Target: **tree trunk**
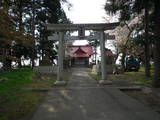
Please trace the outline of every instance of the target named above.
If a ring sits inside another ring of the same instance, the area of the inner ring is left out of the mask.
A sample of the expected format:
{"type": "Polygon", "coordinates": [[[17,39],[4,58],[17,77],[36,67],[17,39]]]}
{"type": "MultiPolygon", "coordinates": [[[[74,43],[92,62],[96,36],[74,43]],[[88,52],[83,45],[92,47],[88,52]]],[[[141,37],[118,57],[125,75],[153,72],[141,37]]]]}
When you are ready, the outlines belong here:
{"type": "Polygon", "coordinates": [[[148,5],[148,0],[146,0],[145,5],[145,75],[146,77],[150,77],[151,76],[150,71],[150,50],[148,38],[148,25],[149,21],[148,20],[148,12],[149,14],[148,5]]]}
{"type": "Polygon", "coordinates": [[[22,68],[21,59],[19,59],[18,63],[18,67],[21,68],[22,68]]]}
{"type": "Polygon", "coordinates": [[[97,62],[97,48],[95,44],[95,64],[97,64],[96,60],[97,62]]]}
{"type": "Polygon", "coordinates": [[[155,17],[154,15],[155,28],[155,32],[154,30],[155,34],[155,38],[154,51],[154,77],[153,86],[156,87],[160,87],[160,11],[159,7],[160,5],[160,1],[158,0],[154,0],[155,4],[155,8],[154,13],[155,17]]]}
{"type": "MultiPolygon", "coordinates": [[[[22,33],[23,31],[23,26],[22,21],[23,17],[22,13],[23,15],[22,3],[23,5],[22,1],[20,1],[20,5],[18,6],[19,8],[19,29],[22,33]]],[[[19,58],[18,65],[19,69],[20,68],[22,67],[21,60],[21,55],[22,57],[21,53],[18,58],[19,58]]],[[[18,50],[21,52],[21,49],[18,50]]],[[[21,46],[21,45],[20,44],[20,46],[21,46]]]]}
{"type": "Polygon", "coordinates": [[[11,68],[11,63],[12,61],[6,58],[3,64],[3,69],[6,70],[10,70],[11,68]]]}
{"type": "Polygon", "coordinates": [[[11,53],[10,49],[6,49],[4,48],[3,52],[3,56],[5,56],[3,60],[3,69],[6,70],[10,70],[11,68],[12,60],[10,60],[7,56],[11,55],[11,53]]]}
{"type": "Polygon", "coordinates": [[[32,51],[32,55],[31,59],[32,63],[32,70],[35,65],[35,61],[34,63],[35,57],[35,38],[34,40],[35,34],[35,0],[33,0],[32,9],[33,14],[32,17],[33,21],[32,19],[32,32],[33,40],[32,51]]]}
{"type": "Polygon", "coordinates": [[[126,47],[124,47],[122,53],[122,62],[121,60],[123,70],[125,70],[125,63],[126,51],[126,47]]]}

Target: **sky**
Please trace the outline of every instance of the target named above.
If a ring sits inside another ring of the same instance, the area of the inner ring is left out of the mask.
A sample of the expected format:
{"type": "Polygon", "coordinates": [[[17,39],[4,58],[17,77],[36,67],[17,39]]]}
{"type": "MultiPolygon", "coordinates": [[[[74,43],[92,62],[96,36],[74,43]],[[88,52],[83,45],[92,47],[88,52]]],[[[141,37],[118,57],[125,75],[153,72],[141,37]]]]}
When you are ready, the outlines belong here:
{"type": "MultiPolygon", "coordinates": [[[[68,18],[74,23],[105,23],[114,22],[116,19],[116,17],[111,16],[107,15],[104,9],[104,8],[106,1],[107,0],[67,0],[73,5],[69,11],[67,8],[68,7],[63,6],[68,18]]],[[[78,41],[74,42],[74,45],[83,45],[87,44],[87,41],[78,41]]],[[[113,48],[109,46],[111,45],[106,45],[110,48],[113,48]]]]}
{"type": "Polygon", "coordinates": [[[106,16],[104,8],[105,2],[107,0],[67,0],[73,5],[69,12],[66,8],[65,10],[67,15],[71,20],[72,21],[74,22],[72,23],[104,23],[106,22],[104,18],[102,18],[106,16]]]}

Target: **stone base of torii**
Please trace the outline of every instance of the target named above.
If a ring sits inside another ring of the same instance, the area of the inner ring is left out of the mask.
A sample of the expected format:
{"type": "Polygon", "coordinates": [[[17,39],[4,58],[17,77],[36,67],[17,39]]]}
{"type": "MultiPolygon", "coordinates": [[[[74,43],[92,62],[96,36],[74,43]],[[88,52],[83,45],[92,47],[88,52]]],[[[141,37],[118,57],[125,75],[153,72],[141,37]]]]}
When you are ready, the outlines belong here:
{"type": "MultiPolygon", "coordinates": [[[[106,36],[105,35],[104,31],[107,30],[111,30],[116,29],[114,28],[120,24],[118,23],[100,23],[102,24],[98,23],[100,24],[47,24],[47,30],[53,31],[55,32],[59,32],[59,37],[58,35],[59,40],[58,57],[58,64],[57,77],[57,81],[53,84],[58,85],[66,85],[66,81],[63,80],[63,61],[64,57],[63,53],[64,49],[63,44],[65,38],[64,33],[64,32],[69,31],[78,31],[79,36],[78,37],[79,39],[83,39],[88,38],[85,35],[85,30],[90,30],[99,31],[100,33],[100,41],[101,59],[101,80],[99,82],[100,85],[111,84],[113,83],[111,81],[107,79],[106,65],[105,52],[105,39],[108,39],[104,37],[106,36]]],[[[76,37],[74,38],[70,38],[73,39],[77,39],[76,37]]]]}

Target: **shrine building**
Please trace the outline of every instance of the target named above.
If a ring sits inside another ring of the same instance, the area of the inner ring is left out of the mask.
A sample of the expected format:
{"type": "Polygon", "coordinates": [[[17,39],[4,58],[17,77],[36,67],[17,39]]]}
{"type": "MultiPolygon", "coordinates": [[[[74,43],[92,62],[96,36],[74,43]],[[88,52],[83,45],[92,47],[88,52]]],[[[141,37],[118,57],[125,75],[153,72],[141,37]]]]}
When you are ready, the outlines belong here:
{"type": "Polygon", "coordinates": [[[72,66],[85,66],[89,65],[89,57],[90,59],[91,55],[95,54],[93,52],[92,46],[88,45],[84,45],[86,46],[69,46],[69,55],[71,58],[71,62],[72,66]]]}

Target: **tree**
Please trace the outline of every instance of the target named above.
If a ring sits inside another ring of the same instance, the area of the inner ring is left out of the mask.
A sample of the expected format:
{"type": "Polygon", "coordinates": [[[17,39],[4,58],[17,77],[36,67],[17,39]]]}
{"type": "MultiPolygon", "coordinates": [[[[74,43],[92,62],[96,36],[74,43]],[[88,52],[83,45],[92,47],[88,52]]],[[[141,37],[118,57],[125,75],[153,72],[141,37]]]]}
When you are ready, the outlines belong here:
{"type": "Polygon", "coordinates": [[[114,43],[117,48],[116,48],[118,53],[117,52],[117,56],[118,58],[118,54],[123,53],[122,54],[122,58],[121,63],[124,70],[125,68],[125,59],[126,55],[133,55],[133,51],[132,53],[131,50],[134,50],[133,47],[134,44],[132,42],[134,29],[137,27],[137,21],[136,23],[131,21],[129,23],[123,22],[126,24],[121,26],[120,26],[115,29],[116,33],[116,41],[114,43]]]}
{"type": "Polygon", "coordinates": [[[160,47],[159,49],[160,43],[160,36],[159,32],[160,34],[160,28],[159,30],[160,26],[160,20],[159,22],[160,16],[160,11],[159,7],[160,5],[160,1],[158,0],[154,0],[154,32],[155,36],[154,49],[154,80],[153,85],[156,87],[160,87],[160,47]]]}
{"type": "MultiPolygon", "coordinates": [[[[115,13],[116,11],[120,11],[120,15],[121,17],[125,15],[125,14],[122,14],[126,11],[124,10],[123,10],[128,3],[132,3],[130,7],[132,9],[128,9],[127,12],[127,13],[131,13],[130,16],[133,17],[137,15],[143,15],[144,17],[144,21],[145,25],[138,34],[135,38],[136,40],[139,36],[143,36],[143,32],[145,29],[145,37],[141,37],[146,39],[144,40],[146,41],[141,40],[141,43],[143,43],[145,47],[145,55],[146,63],[145,61],[146,72],[145,72],[148,77],[150,74],[150,70],[149,72],[150,67],[149,62],[149,42],[153,42],[152,43],[154,46],[154,78],[153,85],[156,87],[160,87],[160,48],[159,50],[160,42],[160,34],[159,36],[160,30],[160,20],[159,22],[160,16],[160,11],[159,7],[160,5],[160,1],[158,0],[130,0],[128,1],[124,0],[120,1],[116,0],[108,0],[113,4],[109,6],[109,10],[110,10],[115,13]],[[154,39],[154,42],[151,41],[150,38],[154,39]],[[116,6],[117,3],[120,6],[116,6]],[[122,3],[124,4],[121,4],[122,3]]],[[[127,14],[128,15],[130,14],[127,14]]]]}
{"type": "Polygon", "coordinates": [[[32,66],[34,66],[34,60],[37,56],[37,45],[42,45],[43,47],[43,43],[39,42],[39,41],[43,41],[48,42],[49,51],[51,54],[51,59],[55,57],[56,54],[54,49],[51,48],[55,46],[53,42],[49,42],[47,40],[47,36],[51,34],[50,32],[46,31],[45,27],[42,25],[50,22],[51,23],[70,23],[70,22],[61,6],[61,2],[66,3],[70,6],[70,4],[66,0],[17,0],[4,0],[0,1],[0,25],[1,23],[0,30],[0,43],[1,49],[0,53],[2,56],[6,56],[6,58],[2,59],[0,59],[4,64],[4,66],[6,66],[8,61],[10,65],[9,65],[11,68],[11,63],[16,60],[17,64],[18,63],[19,67],[21,67],[21,58],[27,58],[32,59],[32,66]]]}
{"type": "Polygon", "coordinates": [[[145,45],[144,43],[145,49],[144,51],[145,55],[145,74],[148,78],[149,77],[151,76],[150,69],[150,52],[149,37],[149,23],[150,23],[149,19],[150,15],[149,17],[149,13],[152,9],[153,3],[151,0],[136,0],[134,5],[133,7],[133,11],[139,14],[144,11],[144,21],[145,25],[144,23],[145,37],[145,45]]]}
{"type": "MultiPolygon", "coordinates": [[[[45,1],[41,3],[40,6],[41,6],[38,12],[37,11],[36,19],[37,23],[36,23],[38,27],[37,28],[37,29],[39,33],[39,42],[37,48],[38,48],[38,52],[42,59],[44,58],[45,53],[49,53],[49,57],[53,64],[53,59],[55,59],[57,54],[56,49],[55,41],[49,41],[47,40],[49,35],[53,34],[52,33],[46,30],[44,25],[42,24],[53,23],[57,23],[55,24],[64,23],[71,23],[71,22],[67,17],[64,11],[61,6],[61,4],[59,0],[42,0],[45,1]]],[[[65,1],[63,2],[68,2],[66,1],[65,1]]]]}
{"type": "MultiPolygon", "coordinates": [[[[120,16],[120,19],[119,20],[124,23],[124,24],[129,27],[128,28],[130,32],[128,35],[128,39],[134,29],[136,28],[132,29],[131,28],[130,30],[129,25],[125,24],[127,23],[126,21],[130,21],[134,19],[137,15],[137,13],[142,14],[142,11],[145,10],[145,29],[144,27],[145,33],[145,69],[146,67],[145,72],[145,74],[148,78],[150,75],[150,57],[149,53],[150,49],[149,51],[150,46],[149,48],[148,35],[148,23],[149,25],[148,17],[150,8],[149,5],[151,4],[150,0],[134,0],[136,1],[130,0],[120,0],[122,1],[114,0],[109,0],[109,4],[108,2],[105,7],[107,11],[112,12],[110,13],[115,13],[119,12],[120,16]]],[[[126,54],[124,53],[122,58],[124,59],[125,55],[126,54]]],[[[125,52],[125,48],[127,47],[124,47],[124,52],[125,52]]]]}
{"type": "Polygon", "coordinates": [[[131,25],[131,23],[133,19],[132,15],[133,17],[133,14],[131,9],[131,5],[134,3],[130,0],[128,1],[129,0],[124,0],[120,1],[116,0],[107,0],[110,1],[106,3],[105,10],[110,14],[117,14],[118,11],[119,15],[119,21],[121,22],[121,26],[125,28],[127,30],[127,34],[125,33],[126,34],[121,36],[125,37],[123,41],[123,44],[119,45],[121,46],[122,60],[122,64],[124,70],[125,68],[125,58],[127,53],[127,49],[128,43],[131,38],[132,33],[134,30],[136,26],[131,25]]]}
{"type": "MultiPolygon", "coordinates": [[[[13,51],[15,51],[13,46],[14,46],[18,43],[25,43],[27,42],[23,40],[29,39],[27,37],[27,35],[22,34],[21,31],[15,29],[17,28],[15,22],[15,17],[8,14],[8,9],[2,7],[0,13],[0,22],[1,26],[0,33],[0,39],[1,45],[0,45],[2,50],[1,54],[3,59],[0,60],[2,60],[4,69],[12,68],[11,67],[11,63],[14,58],[13,51]]],[[[29,41],[28,42],[26,45],[28,45],[29,41]]]]}
{"type": "MultiPolygon", "coordinates": [[[[89,41],[89,45],[93,46],[94,48],[94,56],[95,54],[94,59],[96,65],[97,57],[97,48],[100,44],[100,41],[96,39],[93,41],[89,41]]],[[[98,33],[96,32],[90,32],[90,36],[98,35],[98,33]]]]}
{"type": "MultiPolygon", "coordinates": [[[[12,15],[13,13],[15,17],[16,15],[16,19],[15,19],[17,30],[23,34],[24,34],[27,32],[23,29],[25,29],[24,16],[26,14],[28,3],[29,5],[29,1],[27,0],[13,0],[12,7],[11,12],[12,10],[12,15]]],[[[28,51],[27,53],[27,51],[25,52],[26,47],[22,42],[16,41],[15,45],[14,43],[13,49],[15,49],[14,52],[14,56],[18,58],[19,59],[18,61],[18,65],[21,69],[22,66],[21,61],[22,56],[27,56],[28,51]],[[24,52],[21,52],[22,51],[24,52]]]]}

